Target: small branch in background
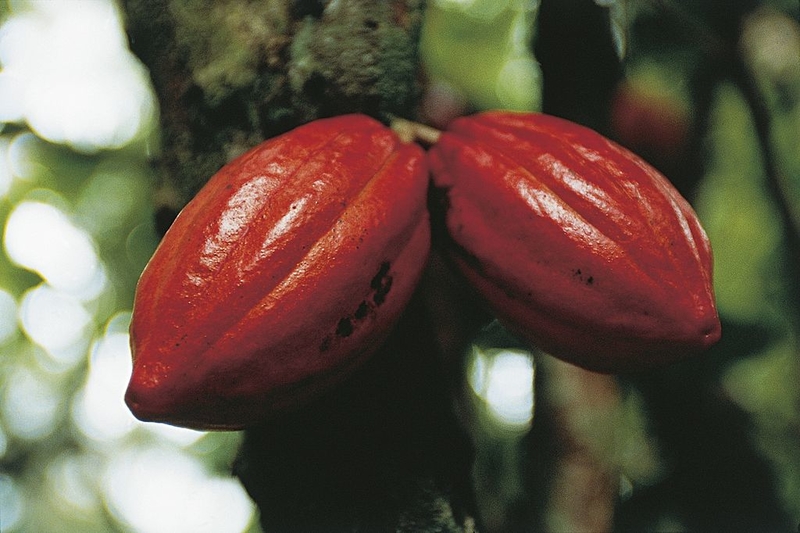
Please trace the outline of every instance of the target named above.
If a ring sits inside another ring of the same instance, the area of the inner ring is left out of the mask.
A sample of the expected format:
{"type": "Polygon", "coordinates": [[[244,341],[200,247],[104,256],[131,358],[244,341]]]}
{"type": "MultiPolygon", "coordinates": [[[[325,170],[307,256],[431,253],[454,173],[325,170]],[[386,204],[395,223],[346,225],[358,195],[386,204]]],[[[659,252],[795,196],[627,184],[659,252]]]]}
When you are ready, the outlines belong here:
{"type": "Polygon", "coordinates": [[[677,22],[673,26],[680,29],[687,38],[695,42],[700,50],[708,57],[720,57],[730,52],[730,47],[722,37],[695,16],[682,5],[673,0],[648,0],[648,2],[664,14],[677,22]]]}
{"type": "Polygon", "coordinates": [[[615,507],[619,490],[620,472],[608,453],[615,448],[616,418],[620,404],[620,392],[614,376],[594,373],[547,356],[538,359],[545,376],[538,391],[555,430],[553,477],[550,486],[542,520],[546,531],[590,531],[599,533],[613,530],[615,507]]]}

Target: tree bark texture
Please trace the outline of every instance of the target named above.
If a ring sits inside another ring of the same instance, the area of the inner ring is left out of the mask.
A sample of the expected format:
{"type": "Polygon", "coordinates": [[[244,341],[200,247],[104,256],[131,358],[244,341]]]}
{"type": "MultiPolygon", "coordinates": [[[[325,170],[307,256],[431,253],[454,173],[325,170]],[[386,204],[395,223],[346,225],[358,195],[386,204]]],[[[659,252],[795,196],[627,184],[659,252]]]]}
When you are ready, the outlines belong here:
{"type": "Polygon", "coordinates": [[[383,2],[352,0],[330,2],[307,0],[124,0],[131,48],[149,69],[161,110],[162,151],[156,162],[162,182],[160,202],[175,209],[182,207],[222,165],[261,141],[317,118],[360,111],[383,120],[392,115],[413,118],[420,90],[418,39],[424,5],[422,0],[395,0],[383,2]]]}

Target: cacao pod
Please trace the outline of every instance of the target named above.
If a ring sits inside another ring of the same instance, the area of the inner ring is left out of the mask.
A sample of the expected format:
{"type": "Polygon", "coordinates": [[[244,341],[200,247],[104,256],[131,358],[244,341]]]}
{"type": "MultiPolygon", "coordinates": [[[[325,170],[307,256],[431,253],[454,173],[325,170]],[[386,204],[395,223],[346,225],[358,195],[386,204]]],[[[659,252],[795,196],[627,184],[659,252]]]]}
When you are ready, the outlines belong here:
{"type": "Polygon", "coordinates": [[[139,419],[202,429],[239,429],[316,393],[338,381],[378,348],[406,305],[421,274],[430,248],[430,227],[426,205],[428,172],[425,154],[417,145],[402,143],[390,129],[365,115],[350,115],[316,121],[265,142],[223,167],[178,215],[142,274],[136,290],[131,329],[131,343],[134,365],[125,401],[139,419]]]}
{"type": "Polygon", "coordinates": [[[443,191],[445,216],[453,261],[488,303],[492,310],[512,332],[549,353],[587,369],[603,372],[638,371],[677,360],[714,344],[721,334],[712,287],[712,257],[709,241],[690,205],[659,172],[628,150],[585,127],[548,115],[501,112],[489,112],[454,120],[429,152],[429,159],[436,187],[443,191]]]}

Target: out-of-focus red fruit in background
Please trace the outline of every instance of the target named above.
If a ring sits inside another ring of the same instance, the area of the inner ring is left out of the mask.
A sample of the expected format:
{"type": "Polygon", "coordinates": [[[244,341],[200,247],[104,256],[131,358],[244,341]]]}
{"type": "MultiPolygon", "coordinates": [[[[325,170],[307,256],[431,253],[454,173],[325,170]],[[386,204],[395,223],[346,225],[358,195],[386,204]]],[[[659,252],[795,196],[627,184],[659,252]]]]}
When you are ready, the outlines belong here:
{"type": "Polygon", "coordinates": [[[692,120],[686,105],[675,95],[646,86],[642,82],[623,80],[616,88],[611,104],[611,135],[618,142],[658,168],[671,168],[676,160],[684,156],[687,150],[692,120]]]}

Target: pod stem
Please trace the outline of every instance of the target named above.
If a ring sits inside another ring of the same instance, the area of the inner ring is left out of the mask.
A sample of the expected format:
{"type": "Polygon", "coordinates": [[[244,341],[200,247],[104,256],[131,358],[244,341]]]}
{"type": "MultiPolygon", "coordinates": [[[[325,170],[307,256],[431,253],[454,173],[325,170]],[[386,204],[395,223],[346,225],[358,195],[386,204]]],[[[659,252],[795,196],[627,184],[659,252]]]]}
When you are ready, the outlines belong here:
{"type": "Polygon", "coordinates": [[[390,127],[404,143],[417,142],[426,146],[430,146],[436,143],[441,135],[442,131],[427,125],[398,117],[393,117],[390,123],[390,127]]]}

